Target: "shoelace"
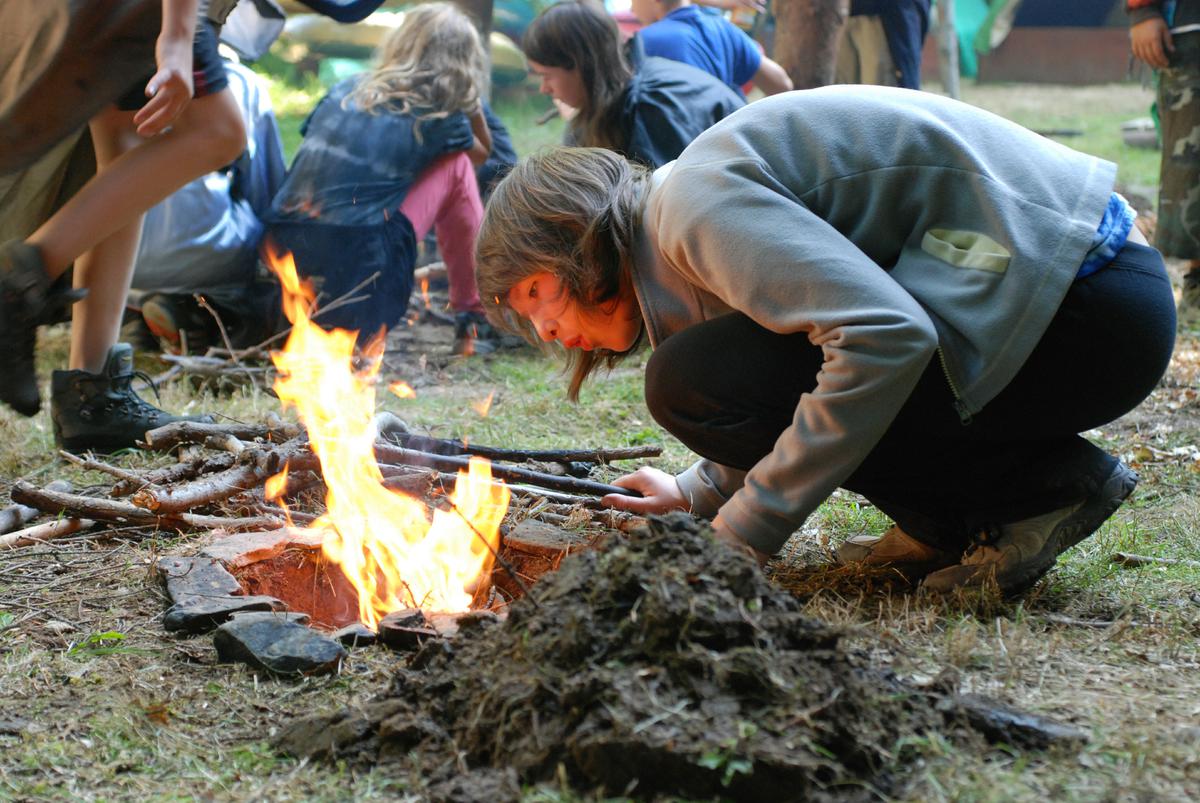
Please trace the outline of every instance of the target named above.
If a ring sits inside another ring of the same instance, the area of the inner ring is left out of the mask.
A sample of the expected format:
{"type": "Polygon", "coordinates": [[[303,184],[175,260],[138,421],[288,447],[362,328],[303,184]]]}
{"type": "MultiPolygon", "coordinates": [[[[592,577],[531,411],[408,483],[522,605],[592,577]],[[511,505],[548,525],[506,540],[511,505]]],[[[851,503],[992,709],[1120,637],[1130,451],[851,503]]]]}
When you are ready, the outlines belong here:
{"type": "Polygon", "coordinates": [[[961,563],[965,565],[985,562],[999,558],[1002,553],[995,545],[1000,536],[1000,528],[995,525],[983,525],[971,536],[971,542],[964,552],[961,563]]]}

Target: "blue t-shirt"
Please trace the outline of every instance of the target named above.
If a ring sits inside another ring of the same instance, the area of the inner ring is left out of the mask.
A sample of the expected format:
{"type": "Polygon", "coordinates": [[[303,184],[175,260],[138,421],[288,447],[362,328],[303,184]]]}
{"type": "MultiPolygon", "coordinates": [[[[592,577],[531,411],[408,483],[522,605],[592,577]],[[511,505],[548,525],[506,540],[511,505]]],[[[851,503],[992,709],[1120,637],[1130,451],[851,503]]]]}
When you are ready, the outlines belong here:
{"type": "Polygon", "coordinates": [[[673,11],[662,19],[641,29],[638,34],[647,55],[661,57],[690,64],[709,73],[740,93],[742,85],[750,81],[761,65],[762,56],[753,40],[743,31],[722,17],[702,13],[696,6],[684,6],[673,11]]]}

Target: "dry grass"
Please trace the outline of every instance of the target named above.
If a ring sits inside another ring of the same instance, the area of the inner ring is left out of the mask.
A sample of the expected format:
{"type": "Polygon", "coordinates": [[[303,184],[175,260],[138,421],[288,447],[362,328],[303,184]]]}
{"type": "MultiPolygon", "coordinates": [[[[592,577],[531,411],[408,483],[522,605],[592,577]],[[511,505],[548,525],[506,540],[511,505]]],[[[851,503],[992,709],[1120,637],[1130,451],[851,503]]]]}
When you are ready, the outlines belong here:
{"type": "MultiPolygon", "coordinates": [[[[914,800],[1187,800],[1200,798],[1200,571],[1175,564],[1122,570],[1108,560],[1117,551],[1195,560],[1200,554],[1200,473],[1181,448],[1200,444],[1200,328],[1184,324],[1172,371],[1154,396],[1128,417],[1091,435],[1138,466],[1143,478],[1137,494],[1097,535],[1070,551],[1054,574],[1018,603],[986,594],[954,599],[926,597],[888,574],[869,575],[829,566],[829,549],[849,534],[883,531],[887,520],[853,495],[840,494],[824,506],[773,565],[776,580],[799,595],[811,614],[848,626],[851,642],[868,657],[918,681],[953,671],[962,685],[1083,726],[1093,738],[1079,754],[1028,754],[1000,749],[987,756],[961,754],[935,737],[918,738],[922,759],[907,797],[914,800]]],[[[189,550],[189,535],[128,530],[84,536],[0,555],[0,799],[259,799],[282,800],[405,799],[406,778],[330,765],[307,765],[277,755],[269,748],[270,735],[297,715],[363,703],[384,690],[399,659],[383,650],[356,650],[339,677],[292,682],[256,679],[246,668],[217,664],[210,638],[173,639],[162,630],[163,597],[149,570],[157,554],[189,550]]],[[[579,408],[564,403],[558,370],[527,350],[467,363],[445,358],[452,334],[440,327],[426,341],[408,340],[388,356],[387,379],[403,378],[418,388],[417,400],[384,399],[381,405],[432,431],[505,446],[619,445],[659,440],[668,446],[658,465],[669,470],[686,465],[687,452],[655,427],[640,399],[640,366],[632,365],[588,389],[579,408]],[[496,391],[490,415],[483,419],[470,405],[496,391]]],[[[20,477],[39,482],[66,475],[81,484],[103,481],[54,460],[47,415],[22,419],[0,410],[0,491],[20,477]]],[[[181,382],[164,390],[163,405],[217,410],[233,418],[260,420],[279,406],[268,393],[248,390],[226,398],[197,393],[181,382]]],[[[43,337],[42,376],[63,362],[65,336],[61,329],[43,337]]],[[[530,799],[563,800],[569,795],[536,789],[530,799]]],[[[1030,91],[1005,89],[1002,101],[1017,103],[1030,91]]],[[[131,454],[119,459],[133,464],[148,458],[131,454]]]]}

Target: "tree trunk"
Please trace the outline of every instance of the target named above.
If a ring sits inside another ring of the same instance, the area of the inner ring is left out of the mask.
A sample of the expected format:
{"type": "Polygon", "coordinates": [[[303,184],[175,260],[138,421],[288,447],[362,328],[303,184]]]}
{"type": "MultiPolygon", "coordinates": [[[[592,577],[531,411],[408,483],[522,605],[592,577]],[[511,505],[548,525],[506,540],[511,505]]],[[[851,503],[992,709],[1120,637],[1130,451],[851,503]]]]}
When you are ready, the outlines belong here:
{"type": "Polygon", "coordinates": [[[487,59],[487,79],[481,93],[485,101],[490,99],[490,84],[491,62],[490,37],[493,27],[494,0],[451,0],[473,20],[480,32],[482,42],[487,59]]]}
{"type": "Polygon", "coordinates": [[[788,72],[797,90],[829,85],[833,80],[839,35],[848,15],[849,0],[775,0],[776,33],[773,58],[788,72]]]}
{"type": "Polygon", "coordinates": [[[493,21],[494,0],[453,0],[453,2],[473,20],[483,36],[485,48],[492,29],[493,21]]]}

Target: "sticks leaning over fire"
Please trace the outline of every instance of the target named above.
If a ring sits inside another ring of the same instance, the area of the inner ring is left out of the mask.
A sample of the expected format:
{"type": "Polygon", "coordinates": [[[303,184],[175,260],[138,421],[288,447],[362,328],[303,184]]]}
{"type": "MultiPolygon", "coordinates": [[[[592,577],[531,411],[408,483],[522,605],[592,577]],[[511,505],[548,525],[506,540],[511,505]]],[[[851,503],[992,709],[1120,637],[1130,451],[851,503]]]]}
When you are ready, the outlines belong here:
{"type": "MultiPolygon", "coordinates": [[[[85,469],[105,473],[116,478],[107,498],[73,492],[69,484],[51,483],[43,489],[22,481],[12,487],[13,506],[0,512],[4,530],[17,530],[43,512],[64,518],[70,525],[59,525],[43,532],[35,525],[0,541],[0,546],[23,545],[93,527],[96,522],[119,522],[156,528],[245,530],[277,528],[286,525],[286,515],[264,503],[265,491],[251,494],[288,466],[290,479],[279,496],[287,499],[322,483],[319,462],[300,427],[293,424],[213,424],[178,422],[146,433],[144,448],[164,451],[182,447],[187,454],[177,464],[143,471],[115,466],[97,459],[62,453],[63,458],[85,469]],[[232,506],[235,515],[216,515],[232,506]],[[199,445],[217,453],[199,453],[199,445]]],[[[384,413],[377,422],[381,437],[376,443],[376,455],[387,486],[422,496],[434,487],[449,491],[472,454],[495,460],[526,461],[565,465],[657,456],[659,447],[579,450],[527,451],[472,445],[411,433],[397,417],[384,413]]],[[[566,508],[599,509],[598,496],[614,493],[633,495],[629,490],[587,479],[548,473],[522,466],[493,462],[493,477],[508,482],[513,493],[539,498],[566,508]]],[[[312,522],[313,514],[292,510],[297,525],[312,522]]],[[[606,526],[619,526],[611,515],[606,526]]]]}

